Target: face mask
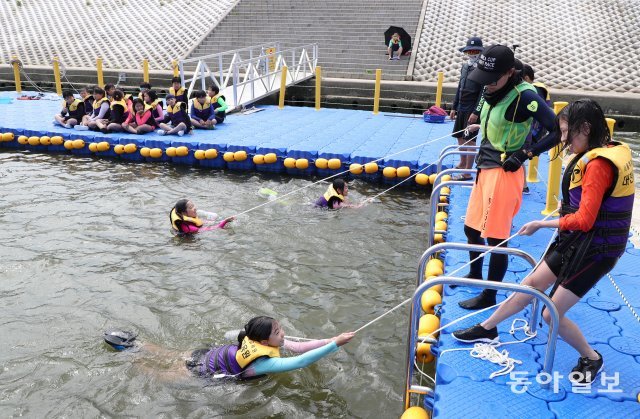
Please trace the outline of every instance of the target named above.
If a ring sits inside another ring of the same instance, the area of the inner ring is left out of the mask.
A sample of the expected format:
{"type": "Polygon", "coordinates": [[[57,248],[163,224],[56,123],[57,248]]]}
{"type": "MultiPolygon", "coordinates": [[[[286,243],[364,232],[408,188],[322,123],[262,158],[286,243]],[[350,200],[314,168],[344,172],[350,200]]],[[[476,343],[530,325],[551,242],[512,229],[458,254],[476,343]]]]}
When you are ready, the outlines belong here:
{"type": "Polygon", "coordinates": [[[475,55],[470,55],[468,59],[468,65],[471,66],[475,66],[476,62],[477,63],[479,56],[479,54],[475,55]]]}

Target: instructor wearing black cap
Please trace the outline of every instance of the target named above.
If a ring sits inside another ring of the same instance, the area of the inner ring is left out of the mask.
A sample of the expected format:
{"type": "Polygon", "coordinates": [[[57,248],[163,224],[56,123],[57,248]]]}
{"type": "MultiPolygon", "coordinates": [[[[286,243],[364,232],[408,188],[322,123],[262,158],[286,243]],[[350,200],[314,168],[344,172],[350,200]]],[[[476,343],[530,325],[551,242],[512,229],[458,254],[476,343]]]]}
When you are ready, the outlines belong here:
{"type": "MultiPolygon", "coordinates": [[[[535,87],[523,81],[515,67],[516,63],[513,51],[505,45],[492,45],[483,50],[478,60],[477,66],[469,75],[470,80],[485,86],[483,101],[478,108],[481,124],[469,126],[470,132],[481,128],[481,144],[476,160],[478,175],[471,193],[465,218],[465,233],[470,244],[485,244],[485,238],[490,246],[495,246],[510,236],[513,219],[520,209],[524,179],[522,164],[526,159],[547,150],[559,141],[554,129],[555,114],[537,93],[535,87]],[[533,119],[538,121],[551,133],[536,146],[536,150],[523,150],[533,119]]],[[[488,280],[502,281],[508,267],[508,255],[491,253],[488,280]]],[[[484,308],[495,304],[496,290],[484,290],[479,296],[460,302],[462,308],[471,309],[484,308]]],[[[482,279],[482,258],[471,264],[469,278],[482,279]]],[[[479,252],[470,252],[471,260],[478,256],[479,252]]],[[[507,242],[500,245],[506,247],[507,242]]]]}

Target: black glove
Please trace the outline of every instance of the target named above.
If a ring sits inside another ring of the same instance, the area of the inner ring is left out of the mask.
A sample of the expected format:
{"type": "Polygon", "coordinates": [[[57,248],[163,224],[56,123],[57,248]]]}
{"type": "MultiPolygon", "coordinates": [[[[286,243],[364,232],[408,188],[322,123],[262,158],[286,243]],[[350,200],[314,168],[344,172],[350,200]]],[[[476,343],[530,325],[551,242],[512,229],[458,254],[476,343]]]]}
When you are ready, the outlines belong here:
{"type": "Polygon", "coordinates": [[[522,149],[517,151],[512,154],[504,161],[502,165],[504,170],[508,172],[513,172],[517,171],[528,158],[528,153],[522,149]]]}

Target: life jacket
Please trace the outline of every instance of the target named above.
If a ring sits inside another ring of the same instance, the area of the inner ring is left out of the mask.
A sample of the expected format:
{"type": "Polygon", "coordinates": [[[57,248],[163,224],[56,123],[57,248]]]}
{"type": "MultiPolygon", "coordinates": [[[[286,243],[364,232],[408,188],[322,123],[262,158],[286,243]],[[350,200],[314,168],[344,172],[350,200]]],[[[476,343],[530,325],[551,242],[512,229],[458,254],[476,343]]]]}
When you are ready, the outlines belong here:
{"type": "Polygon", "coordinates": [[[540,89],[544,92],[544,98],[547,103],[547,104],[551,105],[551,98],[549,90],[545,84],[541,82],[535,82],[531,85],[540,89]]]}
{"type": "Polygon", "coordinates": [[[329,185],[329,186],[323,196],[328,203],[332,197],[336,197],[337,198],[342,202],[344,201],[344,196],[340,194],[339,195],[335,189],[334,189],[333,185],[329,185]]]}
{"type": "Polygon", "coordinates": [[[181,111],[184,104],[183,102],[177,102],[172,106],[167,105],[167,111],[169,114],[173,114],[177,113],[181,111]]]}
{"type": "MultiPolygon", "coordinates": [[[[104,97],[99,100],[94,100],[93,105],[92,103],[93,109],[93,116],[95,116],[99,115],[100,111],[100,109],[103,103],[109,103],[109,99],[106,97],[104,97]]],[[[107,111],[107,113],[103,117],[108,119],[109,115],[109,111],[107,111]]]]}
{"type": "Polygon", "coordinates": [[[85,114],[87,115],[91,115],[93,111],[93,106],[94,100],[93,96],[89,95],[83,100],[83,101],[85,105],[85,114]]]}
{"type": "Polygon", "coordinates": [[[116,105],[122,106],[125,111],[129,108],[124,100],[117,101],[113,100],[115,101],[111,101],[110,108],[112,111],[116,105]]]}
{"type": "Polygon", "coordinates": [[[242,369],[246,369],[248,365],[257,359],[264,356],[271,357],[280,357],[280,348],[263,345],[246,337],[245,337],[240,348],[237,351],[235,357],[237,363],[242,369]]]}
{"type": "Polygon", "coordinates": [[[222,98],[222,100],[226,102],[226,99],[224,95],[215,95],[214,97],[210,97],[211,106],[212,106],[214,110],[219,108],[223,106],[219,104],[218,99],[218,98],[222,98]]]}
{"type": "Polygon", "coordinates": [[[565,233],[565,239],[574,249],[579,260],[586,258],[617,257],[624,253],[628,239],[631,221],[635,189],[632,155],[629,147],[626,143],[611,142],[608,146],[596,148],[575,156],[568,165],[563,176],[562,185],[563,197],[561,215],[577,212],[580,204],[582,193],[582,182],[588,163],[597,158],[603,158],[610,162],[614,168],[614,178],[611,188],[605,193],[593,227],[589,232],[573,232],[569,234],[565,233]]]}
{"type": "Polygon", "coordinates": [[[521,149],[530,131],[533,117],[521,122],[515,122],[515,117],[521,95],[526,90],[530,90],[536,93],[535,87],[526,82],[522,82],[509,91],[506,95],[500,102],[493,106],[485,101],[482,107],[480,118],[482,122],[483,142],[488,141],[494,149],[503,152],[503,162],[506,157],[505,153],[511,153],[521,149]],[[506,114],[507,110],[514,100],[517,100],[514,112],[514,119],[510,121],[506,119],[506,114]]]}
{"type": "Polygon", "coordinates": [[[157,126],[157,124],[152,114],[143,124],[142,119],[142,118],[148,111],[151,115],[151,108],[145,107],[145,108],[141,113],[136,111],[135,116],[135,121],[138,126],[144,124],[145,124],[149,125],[153,127],[157,126]]]}
{"type": "Polygon", "coordinates": [[[69,106],[64,100],[63,104],[64,110],[65,108],[67,112],[69,117],[81,120],[82,116],[83,116],[84,112],[81,114],[78,113],[78,106],[83,103],[83,101],[79,99],[74,99],[74,101],[69,106]]]}
{"type": "Polygon", "coordinates": [[[123,100],[116,101],[112,99],[110,106],[110,110],[111,122],[120,124],[127,120],[129,113],[129,107],[125,101],[123,100]],[[122,114],[119,119],[116,119],[116,114],[115,110],[116,106],[122,106],[122,114]]]}
{"type": "Polygon", "coordinates": [[[176,96],[176,97],[184,95],[185,91],[185,89],[184,87],[180,87],[177,92],[173,87],[170,87],[169,89],[169,93],[172,95],[176,96]]]}
{"type": "Polygon", "coordinates": [[[189,217],[185,215],[178,215],[175,208],[172,208],[170,215],[170,220],[172,228],[177,232],[182,233],[184,232],[180,228],[180,223],[186,223],[194,225],[197,227],[202,227],[203,223],[198,217],[192,218],[194,217],[189,217]]]}
{"type": "Polygon", "coordinates": [[[193,100],[193,106],[194,106],[196,110],[201,111],[209,109],[212,105],[211,99],[207,96],[204,104],[200,104],[200,102],[196,99],[193,100]]]}

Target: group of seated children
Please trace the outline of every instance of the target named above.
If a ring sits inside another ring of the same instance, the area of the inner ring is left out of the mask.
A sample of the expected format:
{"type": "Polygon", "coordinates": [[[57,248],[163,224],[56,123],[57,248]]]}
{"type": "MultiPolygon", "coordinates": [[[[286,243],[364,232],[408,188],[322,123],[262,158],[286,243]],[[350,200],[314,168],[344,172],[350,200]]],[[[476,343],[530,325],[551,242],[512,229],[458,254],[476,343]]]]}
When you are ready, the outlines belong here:
{"type": "Polygon", "coordinates": [[[73,128],[77,130],[92,130],[104,133],[119,132],[127,132],[135,134],[145,134],[155,130],[159,135],[172,134],[182,135],[192,132],[193,128],[211,129],[224,121],[227,108],[224,96],[219,95],[219,89],[215,84],[209,87],[208,92],[197,91],[189,114],[186,88],[182,87],[180,78],[174,77],[168,94],[165,99],[167,106],[165,111],[162,101],[147,82],[141,84],[139,96],[134,99],[131,94],[126,94],[111,84],[104,85],[104,89],[98,86],[84,88],[79,92],[81,99],[76,98],[71,90],[63,91],[63,110],[54,117],[54,123],[65,128],[73,128]]]}

